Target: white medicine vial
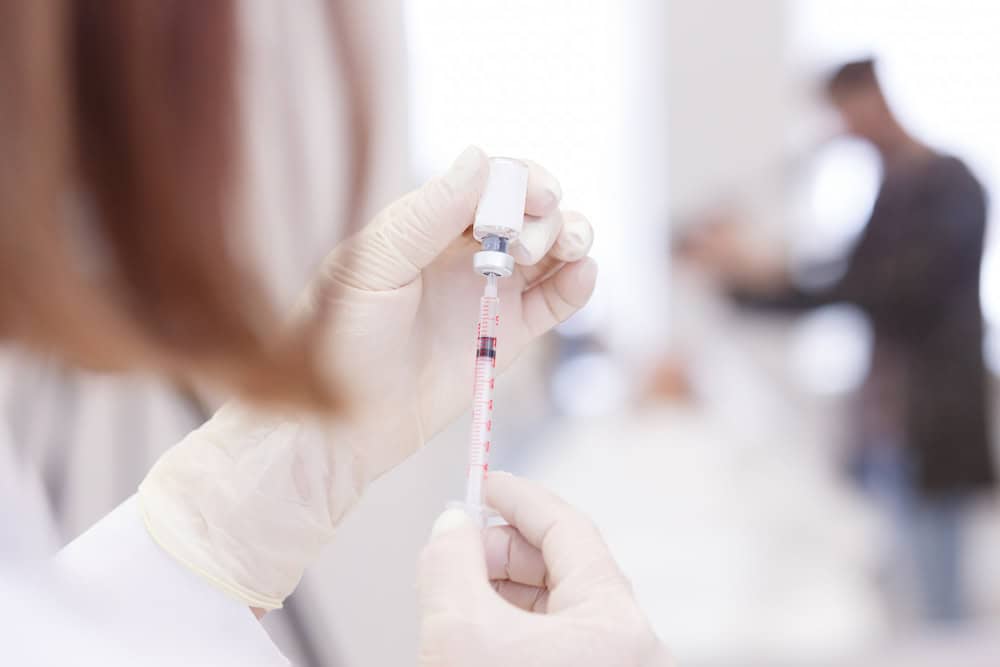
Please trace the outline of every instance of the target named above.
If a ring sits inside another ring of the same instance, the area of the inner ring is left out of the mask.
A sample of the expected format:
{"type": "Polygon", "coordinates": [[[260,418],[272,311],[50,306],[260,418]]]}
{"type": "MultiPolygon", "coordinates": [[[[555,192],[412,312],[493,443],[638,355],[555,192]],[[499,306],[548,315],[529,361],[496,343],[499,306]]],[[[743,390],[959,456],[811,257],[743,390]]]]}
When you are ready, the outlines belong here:
{"type": "Polygon", "coordinates": [[[476,211],[473,229],[474,239],[480,240],[489,235],[497,236],[512,242],[517,238],[523,226],[528,173],[528,167],[522,162],[513,158],[497,157],[489,159],[490,170],[488,178],[476,211]]]}
{"type": "Polygon", "coordinates": [[[476,211],[473,228],[474,238],[482,243],[482,249],[473,256],[473,269],[485,277],[509,277],[514,269],[514,259],[508,252],[508,245],[515,242],[523,226],[528,174],[528,168],[523,162],[510,158],[490,158],[490,171],[476,211]]]}

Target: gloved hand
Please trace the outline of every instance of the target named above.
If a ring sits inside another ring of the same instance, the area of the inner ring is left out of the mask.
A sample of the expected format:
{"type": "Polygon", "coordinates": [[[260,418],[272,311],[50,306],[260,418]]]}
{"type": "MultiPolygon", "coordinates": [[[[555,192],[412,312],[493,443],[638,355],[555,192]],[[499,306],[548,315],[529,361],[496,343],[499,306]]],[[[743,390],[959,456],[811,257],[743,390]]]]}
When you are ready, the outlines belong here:
{"type": "MultiPolygon", "coordinates": [[[[175,558],[252,607],[277,609],[369,482],[406,458],[468,405],[478,298],[484,283],[470,268],[476,244],[467,232],[489,169],[486,155],[470,147],[444,175],[386,208],[374,221],[334,249],[300,309],[300,315],[325,317],[325,363],[347,405],[340,415],[324,419],[279,414],[265,415],[237,404],[228,405],[159,460],[139,489],[145,523],[154,539],[175,558]]],[[[589,224],[581,215],[559,212],[559,183],[540,167],[529,165],[525,228],[512,253],[519,265],[513,276],[500,280],[501,319],[498,368],[505,368],[524,345],[576,311],[591,296],[597,267],[587,256],[593,235],[589,224]]]]}
{"type": "Polygon", "coordinates": [[[520,667],[668,667],[671,663],[665,649],[634,600],[630,585],[618,568],[596,528],[586,517],[536,484],[504,473],[491,473],[487,486],[487,501],[511,526],[487,528],[484,533],[462,510],[450,509],[439,517],[421,559],[418,582],[421,603],[420,666],[425,667],[497,667],[513,665],[520,667]]]}
{"type": "MultiPolygon", "coordinates": [[[[365,447],[366,466],[373,475],[386,471],[415,450],[426,438],[438,432],[468,405],[479,300],[485,280],[471,271],[471,256],[481,247],[471,236],[470,225],[489,170],[487,156],[471,147],[458,158],[451,170],[388,208],[350,240],[340,245],[325,262],[324,278],[317,282],[309,304],[331,309],[327,351],[335,386],[345,388],[351,409],[350,420],[359,431],[379,436],[365,447]]],[[[596,277],[596,264],[586,257],[594,237],[590,225],[580,214],[559,211],[561,192],[558,182],[539,166],[529,163],[525,227],[511,251],[518,265],[512,277],[499,280],[500,316],[497,369],[503,371],[528,343],[574,313],[590,297],[596,277]]]]}

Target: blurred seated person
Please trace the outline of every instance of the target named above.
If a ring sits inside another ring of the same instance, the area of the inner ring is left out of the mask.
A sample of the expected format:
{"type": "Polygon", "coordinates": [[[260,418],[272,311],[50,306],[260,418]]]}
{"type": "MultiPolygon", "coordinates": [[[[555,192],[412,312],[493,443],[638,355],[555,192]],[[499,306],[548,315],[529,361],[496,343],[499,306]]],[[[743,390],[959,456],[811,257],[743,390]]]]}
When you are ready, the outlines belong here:
{"type": "Polygon", "coordinates": [[[678,354],[669,354],[662,359],[655,362],[639,392],[639,398],[643,402],[688,403],[694,400],[694,392],[689,375],[689,371],[683,359],[678,354]]]}
{"type": "Polygon", "coordinates": [[[823,288],[808,290],[794,284],[785,270],[745,244],[746,226],[719,220],[686,239],[678,252],[714,273],[737,303],[763,310],[800,310],[837,302],[853,303],[867,313],[875,333],[872,365],[858,401],[856,449],[852,453],[851,470],[865,489],[875,493],[893,517],[899,543],[921,596],[923,616],[932,621],[955,622],[965,615],[960,576],[963,508],[976,493],[993,488],[995,479],[986,418],[986,376],[982,353],[983,326],[978,287],[986,217],[986,200],[982,186],[961,160],[935,151],[908,133],[891,111],[880,85],[872,59],[841,65],[826,82],[827,97],[842,119],[845,132],[873,144],[882,162],[882,182],[867,225],[847,258],[841,276],[823,288]]]}

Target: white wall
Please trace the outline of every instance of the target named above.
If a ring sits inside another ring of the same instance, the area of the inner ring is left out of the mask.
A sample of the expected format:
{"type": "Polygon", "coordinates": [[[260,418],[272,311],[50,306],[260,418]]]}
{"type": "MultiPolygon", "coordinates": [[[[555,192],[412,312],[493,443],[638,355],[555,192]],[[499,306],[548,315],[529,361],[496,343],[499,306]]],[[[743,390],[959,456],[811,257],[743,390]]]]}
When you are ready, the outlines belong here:
{"type": "Polygon", "coordinates": [[[748,190],[764,188],[767,196],[753,200],[754,212],[764,221],[778,218],[777,183],[784,152],[788,114],[788,80],[785,63],[785,0],[669,0],[668,5],[668,84],[670,97],[668,135],[672,211],[682,215],[707,205],[724,193],[745,194],[748,190]]]}

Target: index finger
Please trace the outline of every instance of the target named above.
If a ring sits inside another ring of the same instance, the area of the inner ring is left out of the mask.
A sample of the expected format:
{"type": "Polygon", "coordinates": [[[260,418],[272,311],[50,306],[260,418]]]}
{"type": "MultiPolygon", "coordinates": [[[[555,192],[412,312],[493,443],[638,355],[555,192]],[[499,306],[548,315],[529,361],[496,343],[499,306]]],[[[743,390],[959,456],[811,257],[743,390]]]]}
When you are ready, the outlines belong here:
{"type": "Polygon", "coordinates": [[[620,579],[621,575],[606,545],[595,525],[583,514],[538,484],[503,472],[491,472],[486,484],[487,504],[497,510],[510,524],[516,528],[528,543],[540,550],[547,570],[550,589],[572,579],[582,585],[581,592],[589,586],[609,578],[620,579]]]}

